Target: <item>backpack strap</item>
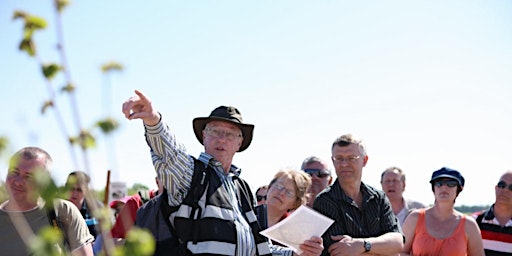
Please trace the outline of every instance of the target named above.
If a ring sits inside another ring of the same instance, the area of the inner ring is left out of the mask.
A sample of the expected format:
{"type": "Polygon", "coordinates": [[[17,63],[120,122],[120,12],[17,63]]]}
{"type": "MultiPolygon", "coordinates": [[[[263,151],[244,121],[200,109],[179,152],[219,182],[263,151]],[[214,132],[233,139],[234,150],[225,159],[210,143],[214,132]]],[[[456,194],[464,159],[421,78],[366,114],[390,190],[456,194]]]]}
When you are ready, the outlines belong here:
{"type": "MultiPolygon", "coordinates": [[[[192,203],[192,209],[190,215],[190,219],[195,219],[200,217],[202,213],[202,209],[199,205],[199,201],[202,195],[204,194],[209,180],[207,176],[209,172],[206,171],[206,167],[204,163],[199,160],[194,158],[194,172],[192,180],[191,188],[193,189],[192,194],[193,198],[192,203]]],[[[193,238],[192,243],[197,244],[199,236],[199,231],[200,229],[195,220],[193,223],[193,238]]]]}
{"type": "Polygon", "coordinates": [[[57,215],[53,201],[51,201],[46,204],[44,208],[45,208],[46,213],[50,226],[51,226],[55,229],[57,229],[61,232],[64,239],[64,246],[69,247],[69,241],[67,235],[64,231],[62,227],[62,224],[57,215]]]}
{"type": "MultiPolygon", "coordinates": [[[[206,166],[203,162],[199,160],[194,158],[194,172],[192,178],[191,186],[188,194],[184,200],[190,200],[191,206],[190,219],[194,220],[200,218],[203,209],[198,205],[202,195],[205,193],[209,180],[209,173],[206,166]]],[[[165,189],[162,196],[165,198],[160,205],[163,216],[166,221],[173,236],[179,237],[174,227],[173,223],[170,223],[169,217],[171,214],[179,209],[180,205],[174,206],[172,207],[168,204],[167,193],[165,189]]],[[[193,231],[192,242],[195,244],[197,244],[199,236],[200,226],[196,225],[196,221],[193,221],[193,226],[191,227],[193,231]]],[[[180,238],[180,244],[182,242],[180,238]]]]}

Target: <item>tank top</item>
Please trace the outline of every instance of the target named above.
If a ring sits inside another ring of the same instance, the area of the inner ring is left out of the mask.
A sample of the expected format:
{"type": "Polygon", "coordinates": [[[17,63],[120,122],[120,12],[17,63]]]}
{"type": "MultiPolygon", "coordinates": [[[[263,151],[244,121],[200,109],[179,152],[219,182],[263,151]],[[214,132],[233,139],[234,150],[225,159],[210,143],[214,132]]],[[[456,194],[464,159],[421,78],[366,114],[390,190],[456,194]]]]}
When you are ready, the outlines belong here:
{"type": "Polygon", "coordinates": [[[442,239],[435,238],[428,233],[426,225],[425,211],[424,209],[419,212],[414,239],[412,246],[411,255],[418,256],[428,256],[432,255],[441,256],[445,255],[454,256],[467,256],[467,240],[465,232],[465,216],[464,214],[453,232],[449,237],[442,239]]]}

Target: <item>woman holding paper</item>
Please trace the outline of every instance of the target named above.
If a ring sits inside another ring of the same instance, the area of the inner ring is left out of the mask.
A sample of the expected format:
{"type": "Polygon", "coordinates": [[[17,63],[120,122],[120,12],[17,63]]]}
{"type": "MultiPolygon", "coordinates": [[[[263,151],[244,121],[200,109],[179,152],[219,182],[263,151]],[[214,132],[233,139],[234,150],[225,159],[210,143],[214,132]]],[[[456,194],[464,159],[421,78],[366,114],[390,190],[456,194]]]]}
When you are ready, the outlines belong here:
{"type": "MultiPolygon", "coordinates": [[[[268,186],[266,206],[267,206],[267,225],[269,228],[289,216],[290,212],[295,210],[300,206],[306,204],[307,200],[307,190],[311,183],[311,179],[308,174],[300,171],[292,170],[284,170],[278,172],[274,177],[268,186]]],[[[314,236],[309,240],[305,241],[300,247],[299,255],[303,256],[307,255],[314,256],[320,255],[323,249],[323,241],[321,237],[314,236]]],[[[278,251],[278,248],[283,247],[283,245],[271,240],[273,251],[278,251]]]]}
{"type": "Polygon", "coordinates": [[[282,170],[277,173],[269,184],[267,194],[267,224],[269,228],[288,216],[290,212],[296,209],[300,206],[307,203],[307,190],[311,183],[311,178],[304,172],[293,170],[282,170]]]}

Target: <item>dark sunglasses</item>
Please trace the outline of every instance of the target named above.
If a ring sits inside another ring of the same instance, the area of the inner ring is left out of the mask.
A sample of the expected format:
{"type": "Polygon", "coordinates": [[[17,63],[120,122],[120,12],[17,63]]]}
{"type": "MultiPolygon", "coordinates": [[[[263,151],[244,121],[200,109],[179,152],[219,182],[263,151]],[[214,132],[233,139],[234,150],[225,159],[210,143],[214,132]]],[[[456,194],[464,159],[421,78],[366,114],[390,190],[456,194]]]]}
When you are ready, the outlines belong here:
{"type": "Polygon", "coordinates": [[[503,181],[499,181],[497,185],[498,187],[502,189],[507,188],[508,188],[509,191],[512,191],[512,184],[508,184],[503,181]]]}
{"type": "Polygon", "coordinates": [[[444,185],[445,185],[451,188],[454,187],[458,186],[458,182],[454,180],[438,180],[433,183],[435,187],[440,187],[444,185]]]}
{"type": "Polygon", "coordinates": [[[330,172],[328,170],[312,169],[304,169],[304,173],[305,172],[311,176],[315,175],[320,178],[324,178],[325,177],[330,176],[330,172]]]}
{"type": "Polygon", "coordinates": [[[257,202],[258,201],[260,201],[266,199],[266,195],[262,196],[263,195],[256,195],[257,202]]]}

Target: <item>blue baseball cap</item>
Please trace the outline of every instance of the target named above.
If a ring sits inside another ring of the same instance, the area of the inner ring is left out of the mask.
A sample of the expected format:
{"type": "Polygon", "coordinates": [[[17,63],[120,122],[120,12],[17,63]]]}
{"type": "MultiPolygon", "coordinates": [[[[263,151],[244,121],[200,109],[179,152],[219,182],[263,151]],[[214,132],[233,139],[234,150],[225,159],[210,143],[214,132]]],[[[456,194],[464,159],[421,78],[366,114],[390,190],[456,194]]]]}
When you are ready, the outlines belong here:
{"type": "Polygon", "coordinates": [[[441,169],[434,171],[431,178],[430,183],[432,183],[436,180],[442,178],[448,178],[456,180],[459,184],[459,186],[463,187],[465,183],[465,180],[463,176],[456,170],[446,167],[441,168],[441,169]]]}

